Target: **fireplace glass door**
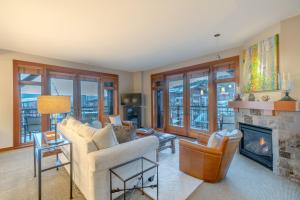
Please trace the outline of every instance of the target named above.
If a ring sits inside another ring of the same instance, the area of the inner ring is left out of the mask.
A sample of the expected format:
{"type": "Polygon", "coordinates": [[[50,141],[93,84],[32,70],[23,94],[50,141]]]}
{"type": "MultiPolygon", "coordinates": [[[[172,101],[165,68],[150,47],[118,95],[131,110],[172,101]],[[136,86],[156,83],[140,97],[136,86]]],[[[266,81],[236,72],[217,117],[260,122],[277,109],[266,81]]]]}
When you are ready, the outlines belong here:
{"type": "Polygon", "coordinates": [[[264,127],[260,127],[246,124],[240,124],[240,127],[243,134],[243,137],[241,143],[240,150],[241,154],[245,155],[271,169],[273,165],[272,160],[273,162],[272,140],[272,130],[264,127]]]}

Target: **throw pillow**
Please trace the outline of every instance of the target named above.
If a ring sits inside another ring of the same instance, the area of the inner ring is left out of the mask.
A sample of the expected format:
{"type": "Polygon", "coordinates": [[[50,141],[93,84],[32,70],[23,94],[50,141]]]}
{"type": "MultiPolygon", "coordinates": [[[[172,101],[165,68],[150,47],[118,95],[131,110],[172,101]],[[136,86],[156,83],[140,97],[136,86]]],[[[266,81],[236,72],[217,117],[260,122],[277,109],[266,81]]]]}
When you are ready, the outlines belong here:
{"type": "Polygon", "coordinates": [[[98,150],[109,148],[118,144],[119,144],[116,137],[113,129],[111,125],[109,123],[107,126],[101,129],[98,129],[96,134],[93,135],[92,139],[96,146],[97,146],[98,150]]]}
{"type": "Polygon", "coordinates": [[[119,115],[117,116],[109,116],[110,123],[117,126],[121,126],[122,124],[122,122],[119,115]]]}
{"type": "Polygon", "coordinates": [[[216,132],[212,134],[209,139],[207,145],[207,147],[214,148],[218,148],[221,141],[220,140],[216,135],[217,134],[216,132]]]}
{"type": "Polygon", "coordinates": [[[113,129],[115,133],[117,139],[120,144],[123,143],[131,141],[135,139],[136,137],[136,133],[134,128],[126,128],[123,126],[117,126],[113,125],[113,129]]]}

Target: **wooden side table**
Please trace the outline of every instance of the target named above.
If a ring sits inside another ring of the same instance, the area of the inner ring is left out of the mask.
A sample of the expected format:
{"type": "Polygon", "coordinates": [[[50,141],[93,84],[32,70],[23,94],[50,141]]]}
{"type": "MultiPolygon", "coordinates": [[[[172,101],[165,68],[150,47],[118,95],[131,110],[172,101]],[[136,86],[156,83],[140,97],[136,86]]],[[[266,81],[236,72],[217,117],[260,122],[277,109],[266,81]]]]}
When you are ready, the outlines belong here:
{"type": "Polygon", "coordinates": [[[42,196],[42,172],[47,171],[53,169],[57,169],[58,171],[58,168],[66,165],[70,165],[70,199],[74,198],[73,197],[72,193],[73,173],[73,160],[72,143],[68,140],[60,133],[57,133],[63,138],[63,142],[56,144],[51,145],[47,144],[47,141],[43,133],[35,133],[33,138],[34,146],[33,150],[34,158],[34,177],[36,177],[36,167],[38,167],[38,199],[41,200],[42,196]],[[47,168],[42,169],[42,160],[44,157],[48,157],[50,156],[56,156],[56,164],[47,168]],[[58,154],[62,154],[68,161],[64,163],[61,162],[58,158],[58,154]],[[69,146],[69,155],[68,155],[60,148],[64,146],[69,146]]]}

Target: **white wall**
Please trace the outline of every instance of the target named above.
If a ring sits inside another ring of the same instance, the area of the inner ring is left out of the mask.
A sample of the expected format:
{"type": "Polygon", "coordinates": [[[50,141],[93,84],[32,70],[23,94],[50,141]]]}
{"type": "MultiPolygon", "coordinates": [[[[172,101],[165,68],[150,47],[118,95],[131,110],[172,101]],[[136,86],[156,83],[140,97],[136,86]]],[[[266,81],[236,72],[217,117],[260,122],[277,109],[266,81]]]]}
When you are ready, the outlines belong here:
{"type": "MultiPolygon", "coordinates": [[[[282,71],[291,73],[291,78],[294,84],[294,88],[291,95],[300,101],[300,15],[295,17],[287,19],[272,26],[258,34],[246,41],[239,47],[233,49],[225,50],[220,53],[221,57],[224,58],[239,55],[241,56],[243,49],[259,41],[279,33],[279,66],[279,71],[282,71]]],[[[145,123],[142,125],[151,127],[151,86],[150,88],[151,80],[151,74],[152,74],[193,65],[207,62],[211,61],[216,60],[216,53],[197,58],[187,61],[171,65],[165,66],[160,67],[154,70],[145,71],[142,77],[143,81],[143,88],[144,94],[146,98],[146,104],[144,119],[145,123]]],[[[275,91],[273,92],[265,92],[255,93],[256,98],[259,99],[264,95],[269,95],[273,101],[279,100],[283,94],[279,91],[275,91]]],[[[248,94],[243,94],[245,99],[248,97],[248,94]]],[[[138,83],[134,82],[134,86],[138,83]]],[[[242,74],[242,69],[240,71],[242,74]]],[[[244,77],[240,77],[241,79],[244,77]]]]}
{"type": "MultiPolygon", "coordinates": [[[[241,48],[240,59],[240,82],[240,86],[243,87],[243,79],[242,58],[243,49],[247,48],[257,43],[257,42],[273,36],[276,34],[279,34],[279,45],[280,47],[282,43],[281,34],[281,27],[280,23],[278,23],[274,25],[259,33],[245,42],[244,43],[241,48]]],[[[271,100],[270,98],[271,101],[275,101],[281,98],[281,92],[279,91],[273,91],[269,92],[259,92],[255,93],[256,100],[257,99],[261,99],[262,96],[266,95],[270,96],[271,100]]],[[[242,98],[246,100],[247,99],[249,94],[243,94],[243,96],[242,98]]],[[[279,69],[281,65],[279,63],[279,69]]],[[[279,55],[280,56],[281,56],[280,52],[279,55]]]]}
{"type": "Polygon", "coordinates": [[[293,88],[291,94],[291,96],[297,99],[298,100],[300,100],[300,15],[297,16],[286,20],[285,20],[281,22],[280,51],[280,65],[283,71],[288,72],[291,74],[291,78],[293,82],[293,88]]]}
{"type": "MultiPolygon", "coordinates": [[[[103,72],[108,73],[119,74],[119,92],[122,93],[133,92],[133,82],[132,80],[133,74],[129,72],[120,71],[103,68],[81,64],[65,61],[36,56],[8,51],[0,50],[0,107],[0,148],[10,147],[13,146],[13,59],[41,63],[45,64],[84,69],[103,72]]],[[[121,112],[122,115],[122,109],[121,112]]]]}

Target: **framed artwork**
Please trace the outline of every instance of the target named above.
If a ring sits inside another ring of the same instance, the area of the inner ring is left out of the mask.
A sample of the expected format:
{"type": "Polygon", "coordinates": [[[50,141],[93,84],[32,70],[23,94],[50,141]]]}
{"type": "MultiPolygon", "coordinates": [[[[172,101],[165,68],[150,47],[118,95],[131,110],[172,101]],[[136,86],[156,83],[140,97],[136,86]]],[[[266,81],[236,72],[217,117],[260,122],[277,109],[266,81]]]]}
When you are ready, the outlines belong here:
{"type": "Polygon", "coordinates": [[[243,51],[242,60],[242,75],[241,80],[243,84],[243,92],[254,92],[269,91],[273,91],[278,90],[278,82],[279,60],[279,36],[277,33],[276,35],[261,41],[249,47],[243,51]]]}

